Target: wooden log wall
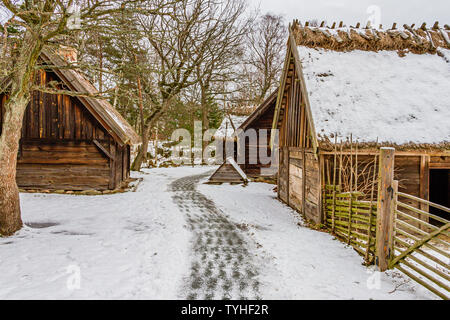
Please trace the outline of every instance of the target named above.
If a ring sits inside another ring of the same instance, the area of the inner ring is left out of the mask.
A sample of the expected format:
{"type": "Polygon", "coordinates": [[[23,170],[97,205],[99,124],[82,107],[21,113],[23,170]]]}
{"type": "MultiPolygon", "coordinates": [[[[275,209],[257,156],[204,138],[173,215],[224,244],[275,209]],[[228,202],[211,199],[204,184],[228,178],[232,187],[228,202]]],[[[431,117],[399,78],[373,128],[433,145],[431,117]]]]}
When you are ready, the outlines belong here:
{"type": "MultiPolygon", "coordinates": [[[[30,103],[25,113],[20,146],[18,155],[17,182],[20,187],[26,189],[75,190],[95,189],[99,190],[114,189],[129,177],[130,153],[129,146],[120,146],[105,129],[89,112],[79,99],[65,95],[55,95],[39,92],[33,92],[30,103]]],[[[43,87],[51,81],[58,81],[57,76],[52,72],[40,71],[35,81],[43,87]]],[[[6,98],[3,94],[0,98],[0,119],[2,121],[5,109],[6,98]]],[[[0,134],[2,126],[0,120],[0,134]]]]}
{"type": "Polygon", "coordinates": [[[252,177],[257,177],[261,175],[261,169],[270,167],[272,163],[266,164],[262,163],[259,155],[260,145],[265,147],[267,151],[267,157],[271,157],[270,140],[270,134],[272,126],[273,119],[273,115],[275,110],[275,101],[261,116],[256,119],[248,126],[247,130],[255,129],[258,139],[257,144],[255,145],[251,143],[250,139],[246,139],[245,144],[245,165],[242,167],[247,176],[252,177]],[[267,134],[265,141],[262,141],[263,138],[260,134],[260,130],[266,130],[267,134]],[[256,163],[250,163],[250,159],[257,159],[256,163]]]}

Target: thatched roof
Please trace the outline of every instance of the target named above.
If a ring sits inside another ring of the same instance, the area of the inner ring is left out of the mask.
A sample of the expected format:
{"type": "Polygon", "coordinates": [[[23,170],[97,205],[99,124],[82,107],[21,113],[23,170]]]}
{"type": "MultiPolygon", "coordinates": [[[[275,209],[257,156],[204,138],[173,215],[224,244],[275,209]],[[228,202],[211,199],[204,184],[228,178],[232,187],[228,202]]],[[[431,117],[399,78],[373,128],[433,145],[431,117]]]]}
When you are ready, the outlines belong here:
{"type": "Polygon", "coordinates": [[[438,28],[430,30],[422,28],[413,29],[408,26],[403,30],[393,30],[358,29],[350,27],[332,28],[303,26],[296,21],[291,28],[291,41],[295,40],[296,44],[291,44],[297,53],[304,79],[316,135],[322,148],[330,145],[336,133],[340,139],[350,138],[350,133],[354,139],[368,146],[378,141],[384,145],[391,145],[402,149],[429,148],[448,149],[450,145],[450,77],[450,52],[448,42],[450,30],[438,28]]]}
{"type": "Polygon", "coordinates": [[[355,27],[351,26],[346,26],[341,22],[339,25],[335,23],[330,27],[325,26],[323,22],[320,26],[316,27],[309,26],[308,23],[303,24],[295,20],[291,27],[297,44],[313,48],[321,48],[339,51],[361,50],[368,51],[392,50],[399,51],[401,56],[403,52],[424,53],[436,53],[436,48],[445,48],[450,49],[450,27],[447,25],[441,28],[437,22],[432,28],[427,28],[425,22],[419,27],[405,25],[399,29],[395,23],[391,29],[373,28],[369,24],[365,27],[361,28],[359,24],[355,27]]]}
{"type": "MultiPolygon", "coordinates": [[[[89,96],[79,96],[78,98],[93,116],[122,144],[130,144],[130,145],[139,143],[140,138],[131,126],[113,106],[106,100],[89,96]]],[[[95,96],[99,91],[86,79],[78,72],[69,68],[54,68],[53,70],[68,88],[75,92],[84,93],[95,96]]],[[[51,66],[62,67],[68,65],[61,57],[46,50],[44,50],[41,55],[42,59],[51,66]]]]}

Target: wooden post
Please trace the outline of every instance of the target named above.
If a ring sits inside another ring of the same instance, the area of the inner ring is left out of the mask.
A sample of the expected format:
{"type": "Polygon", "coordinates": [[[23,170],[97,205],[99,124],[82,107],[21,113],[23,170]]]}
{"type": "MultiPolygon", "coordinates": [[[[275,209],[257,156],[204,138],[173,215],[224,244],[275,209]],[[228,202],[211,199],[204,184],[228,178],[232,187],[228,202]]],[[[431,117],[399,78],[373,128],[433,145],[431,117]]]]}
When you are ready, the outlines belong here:
{"type": "Polygon", "coordinates": [[[335,213],[336,207],[335,209],[336,203],[336,174],[337,154],[337,133],[335,133],[334,153],[333,175],[333,194],[332,213],[332,231],[334,234],[335,230],[335,213]]]}
{"type": "Polygon", "coordinates": [[[391,229],[392,220],[391,215],[393,214],[391,205],[394,200],[394,162],[395,148],[380,148],[379,171],[379,176],[377,210],[376,246],[376,263],[381,272],[387,271],[390,254],[389,246],[391,242],[390,237],[392,236],[391,229]]]}
{"type": "MultiPolygon", "coordinates": [[[[420,182],[419,180],[420,186],[419,197],[426,200],[429,200],[429,167],[430,157],[426,155],[421,156],[420,171],[420,182]]],[[[419,207],[422,211],[429,212],[429,206],[424,203],[419,203],[419,207]]],[[[416,226],[424,231],[429,232],[430,230],[424,225],[420,224],[416,226]]],[[[429,223],[429,218],[424,215],[419,215],[419,219],[429,223]]]]}
{"type": "Polygon", "coordinates": [[[392,260],[394,257],[394,245],[395,229],[395,225],[397,217],[396,210],[397,212],[398,194],[398,187],[399,183],[396,179],[393,182],[393,200],[391,201],[390,208],[390,221],[388,233],[389,235],[389,246],[388,244],[389,252],[389,260],[392,260]]]}

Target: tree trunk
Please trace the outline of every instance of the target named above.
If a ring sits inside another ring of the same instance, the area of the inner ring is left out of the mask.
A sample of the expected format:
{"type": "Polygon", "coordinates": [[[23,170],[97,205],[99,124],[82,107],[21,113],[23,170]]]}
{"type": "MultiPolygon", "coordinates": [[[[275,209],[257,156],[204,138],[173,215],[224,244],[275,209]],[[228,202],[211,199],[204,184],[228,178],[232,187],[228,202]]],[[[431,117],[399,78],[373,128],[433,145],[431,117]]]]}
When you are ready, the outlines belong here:
{"type": "Polygon", "coordinates": [[[148,151],[148,140],[149,142],[148,136],[148,132],[147,128],[144,128],[143,131],[141,138],[142,138],[142,143],[141,147],[138,151],[138,153],[134,161],[133,160],[132,169],[134,171],[140,171],[143,162],[146,160],[148,151]]]}
{"type": "MultiPolygon", "coordinates": [[[[139,106],[141,126],[141,131],[142,145],[138,152],[137,156],[132,165],[132,170],[136,171],[140,171],[143,162],[147,159],[148,145],[148,139],[149,133],[145,125],[143,100],[141,80],[140,76],[138,76],[137,79],[138,90],[139,100],[139,106]]],[[[135,61],[137,66],[137,58],[135,55],[135,61]]]]}
{"type": "Polygon", "coordinates": [[[24,96],[12,97],[5,106],[6,111],[4,118],[2,132],[0,139],[0,235],[4,236],[8,236],[13,234],[22,228],[22,224],[20,206],[19,191],[16,182],[16,174],[17,156],[21,134],[22,123],[25,110],[28,104],[29,99],[24,96]]]}
{"type": "Polygon", "coordinates": [[[153,128],[155,124],[171,103],[173,97],[169,97],[162,103],[161,107],[156,108],[156,109],[148,119],[147,118],[146,124],[143,128],[142,137],[142,142],[143,142],[142,146],[138,152],[138,154],[132,166],[132,170],[136,171],[140,171],[141,166],[143,162],[147,158],[148,146],[148,142],[150,134],[151,129],[153,128]]]}
{"type": "MultiPolygon", "coordinates": [[[[202,89],[201,99],[202,109],[202,117],[203,135],[209,128],[209,107],[206,90],[202,89]]],[[[203,138],[202,140],[202,164],[206,164],[206,159],[203,158],[203,153],[208,145],[208,141],[203,141],[203,138]]]]}
{"type": "Polygon", "coordinates": [[[36,64],[43,47],[43,43],[40,38],[36,38],[31,32],[28,31],[24,38],[24,44],[20,49],[20,54],[13,75],[10,96],[5,105],[5,111],[0,139],[0,235],[5,236],[12,235],[22,227],[19,192],[16,182],[16,176],[17,156],[21,135],[24,114],[30,99],[30,89],[33,79],[36,64]]]}

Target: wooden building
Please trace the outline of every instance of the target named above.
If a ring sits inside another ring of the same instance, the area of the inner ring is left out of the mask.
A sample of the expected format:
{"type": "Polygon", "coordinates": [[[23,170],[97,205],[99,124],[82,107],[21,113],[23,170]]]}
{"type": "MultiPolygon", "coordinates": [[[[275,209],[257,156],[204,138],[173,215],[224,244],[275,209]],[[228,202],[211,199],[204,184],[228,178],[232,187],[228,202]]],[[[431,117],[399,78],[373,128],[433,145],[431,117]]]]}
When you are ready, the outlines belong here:
{"type": "Polygon", "coordinates": [[[230,149],[234,150],[233,155],[234,161],[238,160],[239,151],[244,153],[243,160],[239,165],[246,177],[253,179],[272,179],[276,178],[277,170],[277,163],[273,163],[270,159],[272,155],[270,147],[270,138],[277,95],[278,90],[276,90],[256,109],[247,117],[233,133],[236,132],[236,135],[228,134],[226,139],[219,140],[219,149],[222,149],[222,157],[225,161],[210,178],[210,182],[244,182],[244,180],[234,167],[227,163],[226,158],[231,155],[226,155],[226,143],[230,149]],[[265,160],[260,157],[260,147],[265,145],[266,149],[265,160]],[[251,131],[255,134],[256,139],[250,139],[244,135],[251,131]],[[242,143],[242,150],[238,150],[238,138],[242,143]]]}
{"type": "MultiPolygon", "coordinates": [[[[395,169],[400,191],[448,206],[450,177],[450,32],[447,26],[441,29],[437,23],[429,30],[425,24],[415,29],[406,25],[401,29],[397,29],[395,24],[390,30],[379,31],[372,28],[347,27],[340,23],[327,28],[323,22],[319,27],[312,27],[295,21],[290,27],[287,51],[274,118],[273,128],[280,127],[279,146],[278,198],[304,214],[308,220],[318,223],[323,223],[323,209],[322,194],[326,184],[333,184],[333,156],[338,153],[346,156],[347,161],[341,170],[353,170],[353,175],[361,178],[382,145],[396,148],[395,169]],[[355,159],[366,165],[357,166],[355,159]]],[[[362,188],[362,181],[358,180],[356,185],[362,188]]]]}
{"type": "Polygon", "coordinates": [[[264,155],[271,159],[270,136],[278,91],[278,88],[242,123],[238,130],[244,133],[250,130],[254,130],[257,134],[257,141],[251,141],[250,139],[244,138],[245,148],[245,163],[241,165],[242,169],[249,178],[273,177],[277,175],[277,164],[270,162],[268,164],[267,159],[261,159],[260,154],[260,149],[263,145],[266,149],[268,153],[264,155]],[[264,137],[264,132],[259,130],[263,130],[268,134],[264,137]],[[250,161],[252,157],[254,161],[250,161]]]}
{"type": "MultiPolygon", "coordinates": [[[[139,142],[139,137],[117,110],[105,100],[92,97],[97,94],[97,89],[80,74],[70,69],[54,68],[37,72],[36,83],[42,86],[57,82],[60,89],[90,96],[74,96],[33,92],[30,103],[25,113],[18,156],[17,173],[17,185],[23,189],[48,190],[110,190],[118,188],[129,178],[130,168],[130,147],[139,142]]],[[[50,66],[64,66],[68,64],[58,55],[45,52],[41,54],[41,61],[50,66]]],[[[0,94],[0,120],[3,118],[4,108],[7,98],[5,94],[0,94]]],[[[0,121],[0,134],[2,126],[0,121]]]]}

